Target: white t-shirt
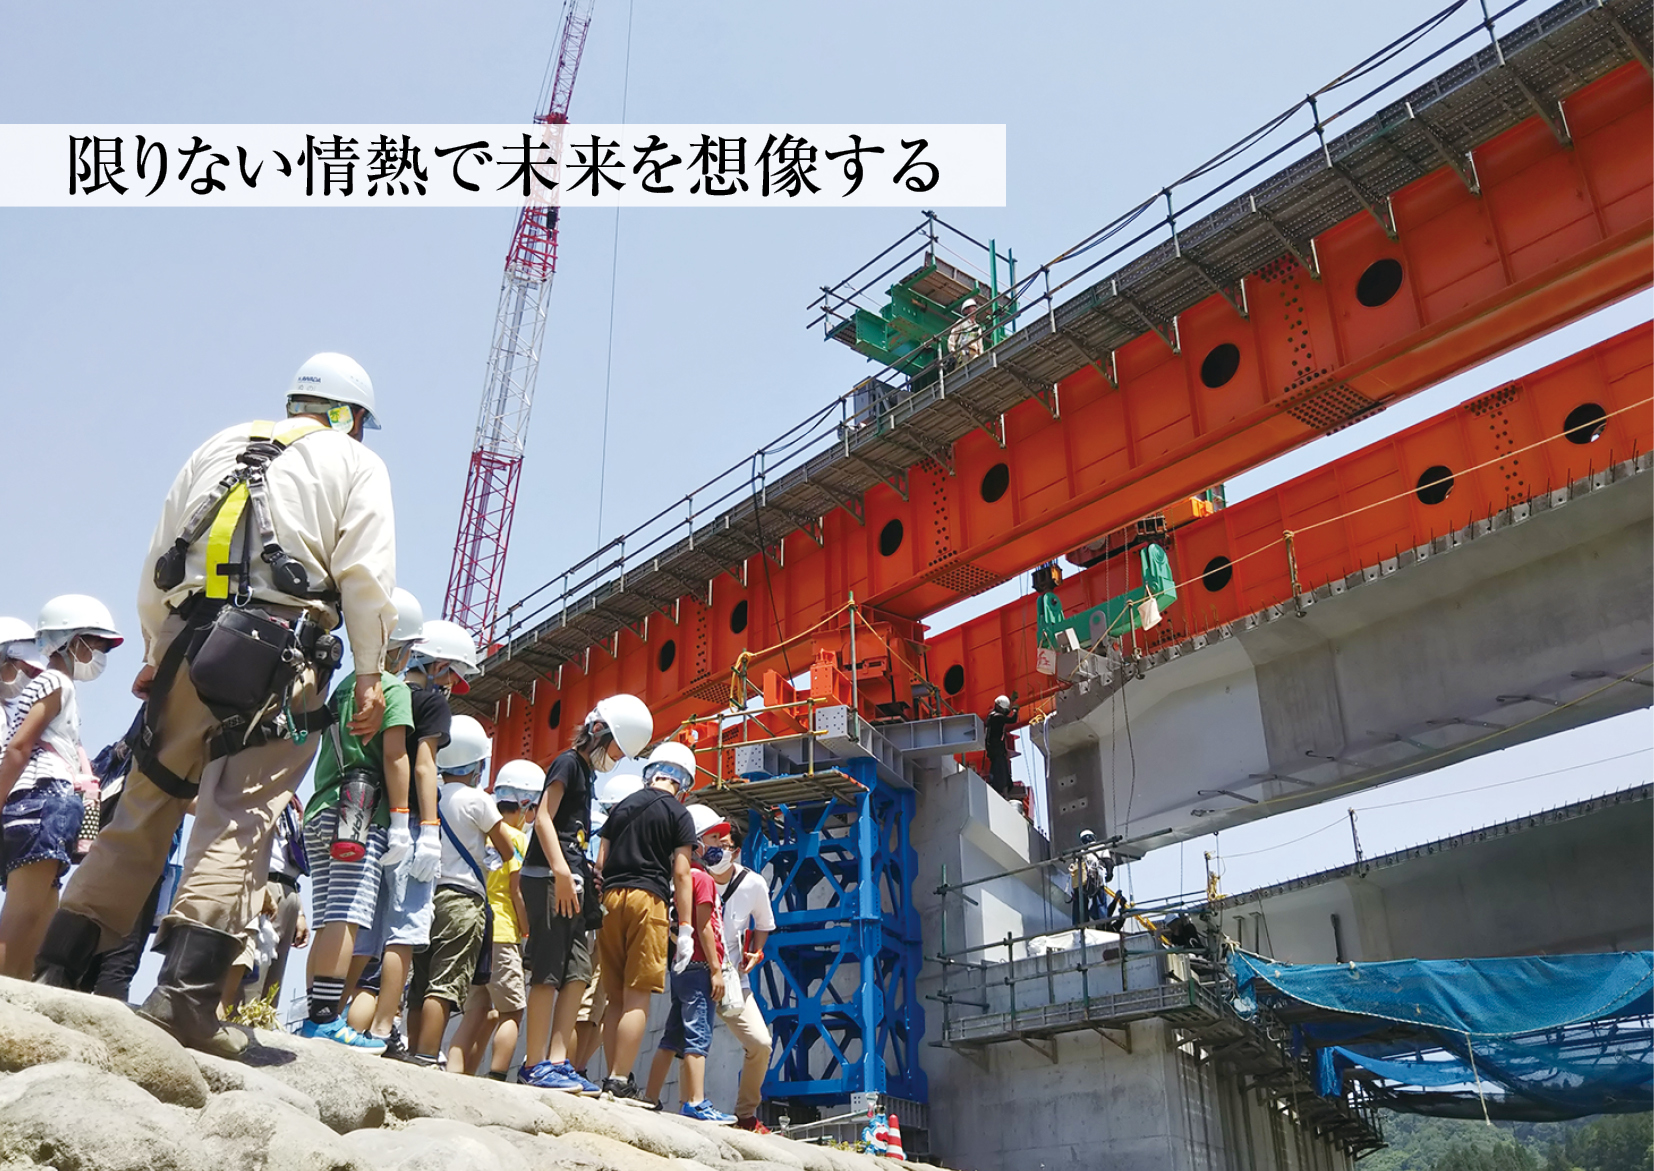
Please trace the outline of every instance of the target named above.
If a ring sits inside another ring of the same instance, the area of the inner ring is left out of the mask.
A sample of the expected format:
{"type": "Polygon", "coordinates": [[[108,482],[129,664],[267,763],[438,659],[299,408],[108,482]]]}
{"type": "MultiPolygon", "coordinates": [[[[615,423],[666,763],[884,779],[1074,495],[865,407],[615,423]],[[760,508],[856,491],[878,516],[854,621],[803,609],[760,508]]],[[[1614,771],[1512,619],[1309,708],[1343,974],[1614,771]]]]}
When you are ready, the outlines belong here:
{"type": "MultiPolygon", "coordinates": [[[[479,867],[487,868],[487,835],[502,820],[495,803],[488,794],[462,782],[446,782],[441,787],[439,801],[442,818],[479,867]]],[[[486,898],[486,887],[478,882],[471,868],[444,833],[442,843],[442,857],[438,883],[461,886],[486,898]]]]}
{"type": "MultiPolygon", "coordinates": [[[[774,932],[776,925],[767,884],[760,874],[738,865],[728,876],[730,881],[718,886],[724,917],[724,939],[732,956],[744,950],[744,938],[749,926],[754,930],[774,932]]],[[[741,981],[744,990],[750,990],[750,975],[743,973],[741,981]]]]}
{"type": "Polygon", "coordinates": [[[80,748],[78,706],[73,682],[61,672],[48,668],[35,677],[21,695],[7,706],[5,740],[9,740],[34,704],[56,691],[60,697],[60,710],[41,732],[29,759],[11,792],[15,795],[25,792],[46,780],[55,778],[71,782],[79,775],[80,748]]]}

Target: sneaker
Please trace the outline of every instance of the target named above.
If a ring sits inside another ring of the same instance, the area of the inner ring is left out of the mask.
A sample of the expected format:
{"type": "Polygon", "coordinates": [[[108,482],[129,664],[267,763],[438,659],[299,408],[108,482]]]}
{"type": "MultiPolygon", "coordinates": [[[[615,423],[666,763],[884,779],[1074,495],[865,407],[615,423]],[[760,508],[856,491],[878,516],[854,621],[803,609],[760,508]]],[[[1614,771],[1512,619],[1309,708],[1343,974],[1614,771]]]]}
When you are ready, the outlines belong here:
{"type": "Polygon", "coordinates": [[[738,1128],[758,1134],[771,1134],[771,1130],[755,1116],[748,1118],[737,1118],[735,1125],[738,1128]]]}
{"type": "Polygon", "coordinates": [[[297,1031],[297,1035],[308,1038],[329,1040],[346,1046],[379,1053],[385,1049],[385,1042],[359,1032],[352,1028],[343,1017],[337,1017],[330,1022],[320,1023],[308,1019],[302,1023],[297,1031]]]}
{"type": "Polygon", "coordinates": [[[602,1094],[612,1100],[625,1105],[647,1108],[651,1105],[636,1084],[634,1077],[630,1074],[624,1079],[612,1077],[605,1078],[601,1088],[602,1094]]]}
{"type": "Polygon", "coordinates": [[[737,1120],[734,1115],[721,1112],[715,1109],[707,1098],[697,1103],[685,1103],[679,1110],[680,1115],[700,1121],[722,1126],[731,1126],[736,1124],[737,1120]]]}
{"type": "Polygon", "coordinates": [[[400,1030],[393,1025],[392,1030],[383,1041],[384,1049],[381,1056],[392,1060],[409,1061],[410,1054],[400,1030]]]}
{"type": "Polygon", "coordinates": [[[519,1070],[518,1078],[519,1082],[543,1089],[576,1094],[583,1093],[583,1082],[561,1068],[562,1063],[543,1061],[531,1066],[526,1066],[519,1070]]]}
{"type": "Polygon", "coordinates": [[[555,1064],[555,1069],[561,1075],[567,1078],[572,1078],[578,1085],[578,1093],[584,1096],[599,1096],[602,1092],[601,1087],[587,1079],[583,1074],[573,1068],[572,1063],[566,1060],[555,1064]]]}

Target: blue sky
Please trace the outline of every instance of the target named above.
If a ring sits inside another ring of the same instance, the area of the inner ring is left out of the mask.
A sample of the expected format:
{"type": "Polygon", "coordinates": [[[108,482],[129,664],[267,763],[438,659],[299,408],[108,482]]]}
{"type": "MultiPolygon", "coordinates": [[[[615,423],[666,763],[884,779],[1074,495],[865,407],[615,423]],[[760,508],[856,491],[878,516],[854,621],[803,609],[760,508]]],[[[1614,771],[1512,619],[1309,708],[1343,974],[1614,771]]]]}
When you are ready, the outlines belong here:
{"type": "MultiPolygon", "coordinates": [[[[219,427],[277,411],[291,371],[310,353],[330,348],[355,355],[376,380],[385,428],[370,443],[388,461],[397,493],[400,580],[434,611],[440,607],[512,214],[505,210],[0,210],[0,411],[11,457],[1,612],[31,617],[45,598],[68,590],[99,595],[135,635],[134,590],[163,493],[188,451],[219,427]]],[[[1261,5],[791,3],[599,0],[572,112],[578,120],[648,122],[1005,122],[1009,132],[1008,207],[943,214],[1031,263],[1046,258],[1152,193],[1435,10],[1438,0],[1356,5],[1280,0],[1261,5]]],[[[805,330],[807,302],[917,220],[909,211],[640,210],[568,214],[505,594],[522,594],[595,548],[611,282],[614,292],[611,417],[602,537],[611,537],[757,447],[863,375],[859,358],[805,330]]],[[[7,122],[278,122],[496,123],[529,117],[559,16],[560,3],[299,2],[260,6],[181,3],[158,6],[68,0],[10,8],[0,49],[0,114],[7,122]]],[[[1613,762],[1432,803],[1428,820],[1373,812],[1363,840],[1373,852],[1536,808],[1648,778],[1650,725],[1643,713],[1385,788],[1355,802],[1434,795],[1617,755],[1613,762]]],[[[1231,491],[1253,492],[1651,316],[1646,293],[1243,478],[1231,491]]],[[[1349,860],[1348,834],[1326,832],[1232,865],[1226,886],[1248,885],[1349,860]]],[[[133,708],[124,688],[140,658],[129,644],[82,696],[91,751],[123,731],[133,708]]],[[[1343,806],[1299,812],[1223,836],[1225,850],[1260,849],[1330,822],[1343,806]]],[[[1175,889],[1175,853],[1194,874],[1203,843],[1135,867],[1140,894],[1175,889]]]]}

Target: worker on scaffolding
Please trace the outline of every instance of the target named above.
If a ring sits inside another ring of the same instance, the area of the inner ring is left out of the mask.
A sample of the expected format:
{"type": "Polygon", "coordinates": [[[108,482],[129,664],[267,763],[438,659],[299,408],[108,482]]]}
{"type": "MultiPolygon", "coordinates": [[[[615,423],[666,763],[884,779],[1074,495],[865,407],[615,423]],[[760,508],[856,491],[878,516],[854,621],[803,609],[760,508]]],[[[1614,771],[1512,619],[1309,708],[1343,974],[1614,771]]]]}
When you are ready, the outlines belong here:
{"type": "Polygon", "coordinates": [[[343,621],[357,670],[351,733],[368,737],[380,728],[385,706],[381,677],[388,633],[396,623],[394,521],[389,477],[383,462],[360,442],[365,428],[376,428],[374,389],[363,367],[344,355],[324,352],[301,365],[288,391],[285,421],[248,423],[222,430],[194,452],[171,487],[147,557],[137,605],[147,653],[132,690],[147,701],[122,802],[66,889],[36,962],[36,979],[75,988],[98,953],[118,946],[130,933],[192,799],[196,813],[179,888],[155,946],[166,955],[155,990],[139,1011],[188,1045],[231,1058],[246,1050],[247,1034],[223,1027],[217,1015],[223,980],[241,949],[243,930],[264,891],[271,829],[312,762],[330,718],[322,699],[343,647],[332,631],[343,621]]]}
{"type": "Polygon", "coordinates": [[[985,721],[985,750],[989,768],[988,782],[1001,796],[1009,798],[1012,784],[1010,761],[1010,733],[1018,721],[1020,709],[1014,705],[1016,694],[1010,696],[1002,695],[996,697],[992,710],[985,721]]]}
{"type": "Polygon", "coordinates": [[[1069,874],[1071,882],[1070,899],[1074,926],[1078,928],[1083,924],[1099,924],[1104,930],[1117,931],[1123,926],[1125,897],[1122,892],[1110,890],[1109,885],[1113,881],[1116,865],[1112,852],[1106,846],[1098,844],[1095,833],[1089,829],[1083,829],[1078,834],[1079,847],[1070,866],[1069,874]]]}
{"type": "Polygon", "coordinates": [[[955,364],[962,364],[983,353],[983,328],[978,319],[979,303],[975,297],[969,297],[961,305],[959,318],[951,328],[948,337],[948,350],[955,364]]]}

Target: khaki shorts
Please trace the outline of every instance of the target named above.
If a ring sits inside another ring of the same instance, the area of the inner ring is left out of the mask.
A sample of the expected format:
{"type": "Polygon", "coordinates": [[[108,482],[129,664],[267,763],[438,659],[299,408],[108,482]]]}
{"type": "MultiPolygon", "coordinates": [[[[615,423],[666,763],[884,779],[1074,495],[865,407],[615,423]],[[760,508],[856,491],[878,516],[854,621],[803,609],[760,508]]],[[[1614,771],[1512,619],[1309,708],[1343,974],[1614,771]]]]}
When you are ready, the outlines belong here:
{"type": "Polygon", "coordinates": [[[487,989],[494,1010],[503,1016],[517,1013],[526,1009],[526,992],[521,948],[519,944],[495,942],[491,946],[491,979],[487,989]]]}
{"type": "Polygon", "coordinates": [[[665,902],[652,894],[634,888],[604,891],[603,899],[605,914],[598,936],[599,963],[605,995],[612,1000],[618,1000],[626,988],[654,993],[664,992],[667,963],[668,919],[665,902]]]}
{"type": "Polygon", "coordinates": [[[432,998],[443,1000],[456,1009],[466,1002],[484,938],[486,903],[480,896],[440,886],[433,895],[434,913],[429,947],[414,953],[410,997],[415,999],[432,998]]]}
{"type": "Polygon", "coordinates": [[[608,997],[602,985],[600,965],[586,988],[577,1020],[577,1024],[601,1024],[606,1010],[608,997]]]}

